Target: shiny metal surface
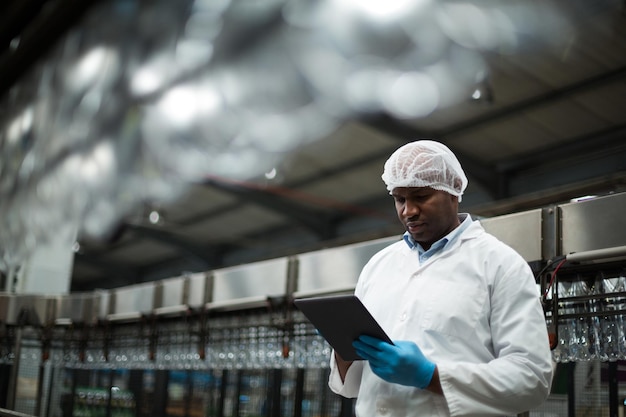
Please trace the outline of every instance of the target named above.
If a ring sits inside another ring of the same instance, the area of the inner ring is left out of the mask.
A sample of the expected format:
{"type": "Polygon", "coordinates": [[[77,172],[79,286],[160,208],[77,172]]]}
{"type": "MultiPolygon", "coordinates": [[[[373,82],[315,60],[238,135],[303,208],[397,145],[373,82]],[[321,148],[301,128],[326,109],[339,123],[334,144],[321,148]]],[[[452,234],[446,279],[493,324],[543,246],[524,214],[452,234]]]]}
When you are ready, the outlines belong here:
{"type": "Polygon", "coordinates": [[[155,308],[163,308],[187,304],[186,293],[185,287],[188,286],[188,280],[184,277],[175,277],[177,278],[166,279],[156,283],[156,287],[157,295],[155,295],[155,308]]]}
{"type": "Polygon", "coordinates": [[[89,324],[95,322],[97,318],[96,313],[95,306],[97,295],[94,293],[78,293],[76,294],[68,294],[70,295],[56,297],[55,301],[57,305],[57,313],[54,318],[58,320],[68,320],[72,322],[84,323],[89,324]]]}
{"type": "Polygon", "coordinates": [[[154,301],[155,283],[149,283],[147,284],[143,284],[119,288],[112,292],[114,296],[112,314],[116,314],[143,313],[149,313],[154,307],[154,301]]]}
{"type": "Polygon", "coordinates": [[[41,296],[25,295],[3,294],[0,299],[0,321],[7,324],[16,325],[37,325],[45,320],[47,300],[41,296]]]}
{"type": "Polygon", "coordinates": [[[626,244],[626,217],[623,212],[626,207],[626,192],[562,205],[560,207],[562,238],[562,254],[622,246],[626,244]]]}
{"type": "Polygon", "coordinates": [[[354,288],[361,270],[371,256],[383,248],[398,240],[399,236],[395,236],[367,242],[307,253],[298,255],[299,268],[298,273],[298,286],[297,295],[306,295],[310,294],[349,290],[354,288]]]}
{"type": "Polygon", "coordinates": [[[269,296],[284,295],[287,287],[288,258],[279,258],[275,259],[239,266],[214,271],[214,282],[212,302],[222,303],[227,301],[269,296]]]}
{"type": "Polygon", "coordinates": [[[542,213],[541,209],[529,211],[480,220],[481,224],[485,230],[513,248],[528,262],[542,260],[542,213]]]}
{"type": "Polygon", "coordinates": [[[104,319],[111,310],[110,302],[111,296],[111,291],[107,290],[96,290],[94,292],[96,300],[94,307],[95,314],[98,319],[104,319]]]}

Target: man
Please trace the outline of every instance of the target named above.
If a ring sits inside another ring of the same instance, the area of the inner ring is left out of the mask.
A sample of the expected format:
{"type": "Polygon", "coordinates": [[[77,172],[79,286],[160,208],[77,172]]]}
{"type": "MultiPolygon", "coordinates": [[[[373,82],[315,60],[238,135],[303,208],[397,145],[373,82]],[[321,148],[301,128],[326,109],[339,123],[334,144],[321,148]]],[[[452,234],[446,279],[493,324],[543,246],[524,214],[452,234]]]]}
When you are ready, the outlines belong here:
{"type": "Polygon", "coordinates": [[[363,335],[353,344],[364,361],[346,362],[335,353],[331,361],[330,389],[339,394],[351,398],[357,397],[356,416],[469,416],[510,415],[527,411],[541,404],[549,393],[552,376],[552,364],[547,332],[538,292],[531,269],[519,254],[489,234],[467,214],[458,212],[458,206],[467,185],[467,179],[456,157],[445,145],[434,141],[420,140],[401,146],[385,163],[382,178],[394,200],[399,219],[406,228],[403,240],[393,244],[374,255],[361,272],[355,292],[394,341],[394,345],[363,335]]]}

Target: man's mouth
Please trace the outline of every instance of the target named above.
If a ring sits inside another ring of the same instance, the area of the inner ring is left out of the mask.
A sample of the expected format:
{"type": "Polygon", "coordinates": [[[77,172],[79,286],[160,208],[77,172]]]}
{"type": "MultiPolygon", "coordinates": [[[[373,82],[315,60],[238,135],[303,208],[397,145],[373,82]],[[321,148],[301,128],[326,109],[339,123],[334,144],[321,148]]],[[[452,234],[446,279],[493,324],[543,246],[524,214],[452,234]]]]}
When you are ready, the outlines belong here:
{"type": "Polygon", "coordinates": [[[406,225],[407,230],[411,233],[413,233],[419,231],[423,228],[424,224],[423,222],[407,222],[406,225]]]}

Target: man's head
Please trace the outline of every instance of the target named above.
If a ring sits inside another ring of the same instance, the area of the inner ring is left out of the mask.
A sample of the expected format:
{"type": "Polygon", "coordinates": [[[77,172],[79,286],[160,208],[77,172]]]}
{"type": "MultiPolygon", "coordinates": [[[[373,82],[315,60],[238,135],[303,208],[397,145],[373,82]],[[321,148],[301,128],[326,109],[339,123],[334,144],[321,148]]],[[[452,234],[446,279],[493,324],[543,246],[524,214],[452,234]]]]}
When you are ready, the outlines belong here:
{"type": "Polygon", "coordinates": [[[404,145],[392,154],[385,164],[382,177],[394,200],[398,217],[415,241],[419,243],[427,250],[432,244],[446,235],[458,225],[458,204],[467,185],[467,179],[457,159],[447,147],[440,143],[427,140],[421,140],[404,145]]]}
{"type": "Polygon", "coordinates": [[[458,197],[460,203],[468,181],[459,162],[450,149],[441,143],[430,140],[418,140],[404,145],[395,151],[385,163],[382,178],[391,194],[395,187],[427,187],[443,191],[458,197]]]}

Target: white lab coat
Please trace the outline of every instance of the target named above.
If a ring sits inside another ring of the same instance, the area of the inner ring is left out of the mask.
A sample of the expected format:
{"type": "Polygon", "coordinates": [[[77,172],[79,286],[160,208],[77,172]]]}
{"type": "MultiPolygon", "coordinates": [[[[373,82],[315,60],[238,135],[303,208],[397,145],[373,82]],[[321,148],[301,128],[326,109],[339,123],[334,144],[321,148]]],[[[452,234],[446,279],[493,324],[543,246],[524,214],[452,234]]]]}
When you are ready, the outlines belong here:
{"type": "Polygon", "coordinates": [[[376,254],[364,268],[359,278],[355,292],[393,340],[411,340],[417,343],[427,358],[436,363],[444,395],[439,395],[420,389],[386,382],[375,376],[365,361],[355,361],[349,369],[343,384],[339,376],[335,361],[331,359],[330,389],[346,397],[357,397],[356,414],[360,417],[380,416],[393,417],[424,416],[472,416],[513,415],[541,405],[549,393],[553,370],[546,327],[536,284],[531,270],[526,261],[512,249],[485,232],[479,222],[474,221],[463,233],[420,266],[416,250],[411,250],[403,240],[393,244],[376,254]]]}

